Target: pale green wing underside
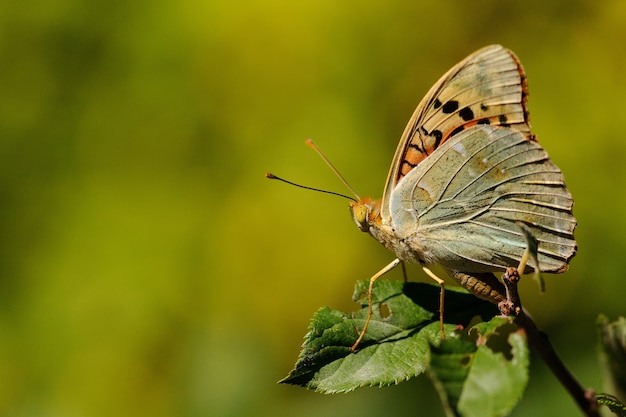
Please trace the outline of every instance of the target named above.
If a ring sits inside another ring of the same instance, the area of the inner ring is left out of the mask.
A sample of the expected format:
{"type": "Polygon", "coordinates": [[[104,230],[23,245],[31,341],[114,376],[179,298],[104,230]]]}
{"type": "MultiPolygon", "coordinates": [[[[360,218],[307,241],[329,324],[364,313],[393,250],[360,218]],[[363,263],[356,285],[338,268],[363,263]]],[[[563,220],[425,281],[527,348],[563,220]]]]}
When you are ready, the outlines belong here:
{"type": "Polygon", "coordinates": [[[526,247],[525,239],[516,221],[525,223],[539,242],[539,267],[544,272],[560,272],[567,269],[567,263],[577,250],[573,234],[576,222],[572,214],[573,199],[565,186],[562,172],[551,161],[543,148],[514,129],[484,125],[472,127],[452,137],[401,180],[393,190],[390,200],[391,221],[393,229],[413,247],[423,253],[427,262],[438,264],[448,269],[470,273],[495,271],[517,266],[526,247]]]}

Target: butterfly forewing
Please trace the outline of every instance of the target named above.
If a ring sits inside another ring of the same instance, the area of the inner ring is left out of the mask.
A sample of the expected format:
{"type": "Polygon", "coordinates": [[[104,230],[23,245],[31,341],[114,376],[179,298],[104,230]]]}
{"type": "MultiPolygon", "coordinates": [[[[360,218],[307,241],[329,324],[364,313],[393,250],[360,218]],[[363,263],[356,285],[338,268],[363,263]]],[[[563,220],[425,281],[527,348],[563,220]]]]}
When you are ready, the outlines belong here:
{"type": "MultiPolygon", "coordinates": [[[[394,186],[406,175],[452,136],[474,125],[511,126],[521,132],[524,137],[531,139],[526,102],[527,90],[524,72],[516,56],[510,51],[498,45],[492,45],[475,52],[450,70],[434,85],[418,106],[411,118],[400,140],[387,180],[383,200],[387,202],[394,186]]],[[[383,203],[383,211],[387,205],[383,203]]]]}

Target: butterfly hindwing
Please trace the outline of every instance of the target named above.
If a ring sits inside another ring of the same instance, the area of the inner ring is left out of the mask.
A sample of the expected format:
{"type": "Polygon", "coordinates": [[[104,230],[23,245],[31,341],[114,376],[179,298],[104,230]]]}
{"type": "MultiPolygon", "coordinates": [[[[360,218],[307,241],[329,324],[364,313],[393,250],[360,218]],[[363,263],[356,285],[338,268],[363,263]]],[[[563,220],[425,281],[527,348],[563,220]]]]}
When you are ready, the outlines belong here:
{"type": "Polygon", "coordinates": [[[539,260],[541,269],[546,272],[559,272],[567,268],[567,264],[576,251],[576,243],[573,236],[576,221],[572,214],[573,199],[565,186],[562,173],[550,160],[540,144],[529,140],[516,129],[490,126],[475,126],[453,136],[433,154],[401,180],[392,195],[390,210],[395,229],[414,237],[416,247],[424,248],[426,257],[448,269],[469,272],[484,272],[503,269],[519,262],[526,247],[522,233],[516,222],[520,221],[527,225],[539,242],[539,260]]]}

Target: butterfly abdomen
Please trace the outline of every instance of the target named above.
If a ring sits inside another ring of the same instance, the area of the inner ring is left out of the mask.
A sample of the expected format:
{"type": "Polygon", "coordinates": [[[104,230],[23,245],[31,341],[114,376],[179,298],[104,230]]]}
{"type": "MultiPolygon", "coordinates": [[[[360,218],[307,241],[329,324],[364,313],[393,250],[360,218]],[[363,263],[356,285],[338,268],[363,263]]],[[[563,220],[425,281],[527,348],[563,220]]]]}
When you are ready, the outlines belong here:
{"type": "Polygon", "coordinates": [[[483,273],[470,275],[466,273],[455,271],[447,271],[460,285],[476,296],[480,298],[491,302],[497,304],[502,301],[506,300],[506,294],[504,286],[492,273],[483,273]]]}

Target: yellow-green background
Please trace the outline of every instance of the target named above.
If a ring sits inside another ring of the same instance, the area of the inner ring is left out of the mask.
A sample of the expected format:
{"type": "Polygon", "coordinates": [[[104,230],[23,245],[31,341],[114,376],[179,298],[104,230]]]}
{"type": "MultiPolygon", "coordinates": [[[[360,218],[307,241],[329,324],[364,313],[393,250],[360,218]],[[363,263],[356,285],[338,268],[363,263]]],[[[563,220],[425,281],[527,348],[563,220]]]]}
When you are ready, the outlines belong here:
{"type": "MultiPolygon", "coordinates": [[[[614,317],[625,312],[626,195],[625,191],[626,9],[625,1],[328,1],[103,1],[53,0],[2,3],[0,16],[0,416],[380,416],[441,416],[439,401],[424,377],[387,389],[363,389],[348,395],[329,396],[275,383],[292,368],[311,315],[322,305],[352,311],[351,293],[355,280],[368,278],[393,258],[392,254],[354,228],[344,200],[271,182],[262,177],[267,170],[304,184],[345,191],[327,167],[302,142],[312,136],[360,193],[380,196],[390,160],[404,125],[423,94],[448,68],[474,50],[491,43],[500,43],[516,51],[529,74],[531,115],[535,133],[563,172],[576,201],[578,252],[566,276],[549,276],[544,296],[531,281],[523,286],[523,299],[575,375],[587,386],[602,389],[596,356],[594,320],[600,311],[614,317]]],[[[535,357],[528,388],[515,416],[575,415],[576,407],[545,366],[535,357]]],[[[411,276],[423,279],[416,267],[411,276]]]]}

